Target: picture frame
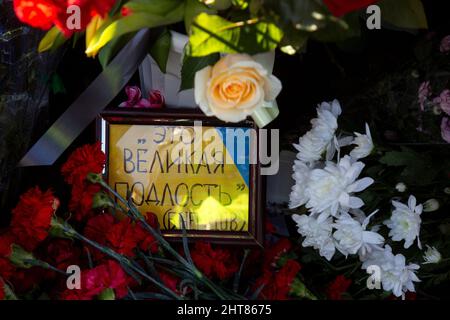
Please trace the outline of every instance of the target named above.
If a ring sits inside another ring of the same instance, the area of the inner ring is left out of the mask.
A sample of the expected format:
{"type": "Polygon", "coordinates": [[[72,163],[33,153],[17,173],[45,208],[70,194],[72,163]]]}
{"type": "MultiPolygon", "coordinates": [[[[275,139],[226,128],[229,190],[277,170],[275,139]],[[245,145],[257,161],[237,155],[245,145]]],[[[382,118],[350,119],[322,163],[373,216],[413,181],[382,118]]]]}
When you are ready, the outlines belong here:
{"type": "MultiPolygon", "coordinates": [[[[101,113],[97,122],[97,134],[107,158],[104,177],[107,182],[120,193],[117,187],[117,172],[121,170],[111,158],[115,156],[117,141],[115,137],[117,130],[125,130],[128,137],[133,137],[139,145],[143,140],[148,145],[148,140],[135,136],[129,130],[136,128],[140,132],[154,132],[163,128],[191,128],[200,120],[203,128],[216,129],[216,131],[231,130],[252,130],[258,132],[258,126],[250,119],[237,123],[226,123],[214,117],[205,116],[199,109],[173,108],[156,109],[128,108],[110,108],[101,113]]],[[[260,166],[258,156],[258,133],[249,138],[247,158],[244,166],[248,172],[246,179],[247,190],[243,187],[243,191],[233,191],[233,180],[240,180],[237,170],[228,164],[223,165],[226,169],[219,170],[219,175],[211,170],[211,184],[221,180],[227,188],[219,194],[229,195],[232,204],[238,202],[237,198],[245,198],[248,188],[248,210],[243,209],[237,213],[241,218],[242,212],[247,213],[247,217],[236,221],[229,220],[229,225],[223,222],[230,218],[215,221],[216,224],[210,223],[200,229],[195,225],[186,228],[186,235],[191,240],[201,240],[213,243],[247,246],[262,246],[263,242],[264,199],[263,179],[260,172],[260,166]],[[222,177],[220,173],[230,172],[229,168],[235,173],[230,176],[222,177]],[[252,156],[257,158],[249,163],[248,160],[252,156]],[[235,228],[239,223],[242,222],[242,227],[235,228]],[[220,226],[216,228],[211,226],[217,225],[218,221],[220,226]]],[[[174,216],[168,218],[159,211],[157,215],[162,235],[170,241],[181,241],[183,235],[182,228],[170,226],[170,222],[174,216]],[[165,221],[169,221],[168,226],[165,221]]],[[[152,187],[164,182],[167,176],[169,181],[181,181],[185,179],[196,179],[192,174],[180,172],[171,173],[167,170],[159,179],[152,176],[152,187]]],[[[189,214],[195,217],[197,209],[202,212],[202,218],[206,215],[212,215],[208,219],[214,220],[215,210],[206,211],[204,202],[200,208],[192,205],[193,211],[189,214]]],[[[126,165],[131,164],[126,162],[125,148],[123,148],[123,170],[129,172],[130,168],[136,165],[136,160],[127,170],[126,165]]],[[[150,192],[144,201],[146,192],[142,191],[142,198],[137,202],[145,207],[149,200],[150,192]]],[[[207,201],[217,196],[212,195],[210,187],[206,198],[197,202],[207,201]]],[[[209,179],[207,175],[199,175],[199,179],[205,182],[209,179]]],[[[133,194],[130,189],[130,184],[126,185],[127,194],[133,194]]],[[[149,148],[136,152],[141,155],[148,152],[142,152],[149,148]]],[[[144,165],[138,168],[139,173],[143,172],[144,165]]],[[[225,204],[217,210],[228,209],[225,204]]],[[[233,208],[244,208],[240,199],[240,205],[233,208]]],[[[183,216],[184,222],[192,218],[183,216]]],[[[138,158],[139,164],[143,164],[144,160],[138,158]]],[[[199,194],[190,189],[191,195],[199,194]]],[[[170,190],[170,183],[166,183],[168,190],[170,190]]],[[[163,204],[166,193],[164,188],[163,204]]],[[[144,162],[149,165],[151,161],[149,160],[144,162]]],[[[174,196],[171,192],[167,198],[174,196]]],[[[160,207],[152,206],[158,210],[160,207]]],[[[157,168],[152,164],[151,168],[157,168]]],[[[151,202],[150,207],[155,204],[151,202]]],[[[178,186],[183,185],[182,181],[178,186]]],[[[125,195],[124,190],[121,195],[125,195]]],[[[200,196],[205,194],[205,190],[200,196]]]]}

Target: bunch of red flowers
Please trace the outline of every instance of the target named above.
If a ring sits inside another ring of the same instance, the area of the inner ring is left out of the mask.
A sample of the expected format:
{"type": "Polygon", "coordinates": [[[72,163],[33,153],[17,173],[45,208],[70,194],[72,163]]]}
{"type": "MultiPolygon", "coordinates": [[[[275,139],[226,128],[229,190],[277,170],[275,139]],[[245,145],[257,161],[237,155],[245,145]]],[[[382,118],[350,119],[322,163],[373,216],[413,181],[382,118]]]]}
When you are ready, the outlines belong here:
{"type": "Polygon", "coordinates": [[[17,17],[23,22],[30,25],[30,26],[47,30],[55,25],[68,37],[75,31],[81,31],[85,29],[91,20],[96,16],[104,17],[112,8],[117,0],[14,0],[14,9],[17,17]],[[79,19],[79,30],[73,30],[71,24],[77,25],[73,23],[72,19],[79,19]],[[79,17],[73,16],[79,13],[79,17]]]}
{"type": "Polygon", "coordinates": [[[33,281],[23,281],[25,274],[13,262],[13,245],[18,246],[28,251],[33,251],[43,244],[49,234],[52,218],[59,205],[59,200],[55,197],[51,191],[44,192],[37,188],[32,188],[22,195],[18,204],[12,211],[12,217],[10,226],[6,232],[0,234],[0,276],[3,280],[12,282],[18,280],[20,283],[15,286],[19,291],[23,286],[20,284],[29,283],[33,284],[33,281]]]}
{"type": "MultiPolygon", "coordinates": [[[[90,239],[108,247],[112,249],[118,253],[128,257],[135,257],[136,253],[136,249],[140,249],[144,252],[150,251],[155,254],[158,250],[158,246],[153,236],[146,232],[142,226],[138,223],[134,223],[130,218],[126,217],[121,220],[117,220],[112,216],[108,214],[101,214],[90,219],[87,223],[83,234],[90,239]]],[[[94,251],[96,256],[99,260],[104,256],[100,251],[94,251]]],[[[154,224],[152,227],[156,227],[154,224]]]]}
{"type": "MultiPolygon", "coordinates": [[[[13,262],[13,246],[18,245],[29,253],[30,257],[41,257],[55,268],[65,272],[69,265],[84,265],[81,256],[81,249],[75,245],[72,240],[58,239],[49,239],[55,215],[60,203],[51,190],[43,191],[36,187],[29,190],[22,195],[18,204],[12,211],[12,218],[9,228],[4,232],[0,234],[0,276],[3,281],[12,282],[16,291],[27,291],[41,281],[55,278],[55,272],[47,272],[41,268],[34,268],[24,269],[13,262]]],[[[77,149],[63,166],[61,171],[65,179],[72,187],[72,197],[68,207],[75,212],[76,221],[83,221],[89,212],[94,216],[88,223],[86,229],[93,233],[93,229],[99,231],[95,238],[98,242],[108,245],[119,253],[126,255],[131,253],[134,248],[138,246],[143,250],[158,250],[154,238],[147,234],[140,225],[132,224],[129,218],[116,222],[112,216],[101,215],[95,216],[92,210],[92,198],[96,192],[100,191],[100,186],[88,183],[86,176],[90,173],[102,173],[105,161],[105,154],[101,151],[100,143],[87,145],[77,149]]],[[[85,272],[85,288],[80,294],[75,290],[72,297],[79,295],[83,298],[96,296],[101,288],[116,288],[115,296],[122,297],[126,292],[127,278],[119,265],[107,260],[99,266],[85,272]]]]}
{"type": "MultiPolygon", "coordinates": [[[[93,210],[93,197],[101,191],[101,185],[90,183],[87,177],[89,173],[99,174],[104,170],[105,158],[100,143],[86,145],[75,150],[62,167],[61,172],[65,180],[71,187],[72,192],[68,206],[71,212],[65,220],[75,217],[76,225],[81,228],[83,237],[106,249],[102,251],[71,239],[54,238],[53,226],[58,225],[55,215],[60,203],[51,191],[42,191],[38,188],[33,188],[23,194],[13,212],[10,228],[0,235],[0,300],[3,296],[3,281],[10,283],[16,292],[21,294],[29,291],[44,281],[50,281],[52,290],[47,294],[51,297],[73,300],[107,299],[124,298],[130,289],[137,285],[137,281],[127,275],[121,263],[137,263],[144,262],[137,253],[156,255],[160,252],[158,242],[146,229],[141,221],[137,222],[113,209],[114,215],[98,210],[93,210]],[[18,245],[52,266],[52,271],[37,267],[22,269],[12,262],[14,244],[18,245]],[[70,265],[81,266],[81,287],[77,289],[66,289],[66,277],[59,277],[54,268],[65,272],[70,265]],[[107,253],[109,249],[124,257],[116,262],[107,253]]],[[[264,285],[259,298],[274,299],[289,299],[293,283],[302,267],[293,259],[291,242],[283,238],[265,250],[264,255],[260,255],[262,274],[256,281],[255,288],[264,285]]],[[[237,274],[241,266],[240,251],[224,247],[213,246],[209,243],[198,241],[191,252],[191,256],[195,265],[206,277],[226,283],[237,274]]],[[[156,271],[162,284],[179,296],[193,291],[187,286],[180,288],[181,282],[180,275],[175,271],[157,265],[156,271]]],[[[159,228],[155,214],[147,213],[145,222],[155,229],[159,228]]],[[[254,273],[249,276],[254,280],[254,273]]]]}

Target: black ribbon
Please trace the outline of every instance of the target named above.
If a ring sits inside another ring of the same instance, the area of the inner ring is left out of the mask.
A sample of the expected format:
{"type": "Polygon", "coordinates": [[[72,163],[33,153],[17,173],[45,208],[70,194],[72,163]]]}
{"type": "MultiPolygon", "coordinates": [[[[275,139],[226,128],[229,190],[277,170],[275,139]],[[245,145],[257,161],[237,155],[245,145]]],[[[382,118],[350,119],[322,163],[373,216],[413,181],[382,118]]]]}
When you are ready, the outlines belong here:
{"type": "Polygon", "coordinates": [[[150,33],[149,29],[141,29],[134,37],[117,55],[112,61],[82,94],[71,105],[65,112],[32,147],[19,163],[19,166],[37,166],[52,165],[79,135],[117,95],[129,81],[138,68],[141,64],[147,54],[148,43],[150,33]]]}

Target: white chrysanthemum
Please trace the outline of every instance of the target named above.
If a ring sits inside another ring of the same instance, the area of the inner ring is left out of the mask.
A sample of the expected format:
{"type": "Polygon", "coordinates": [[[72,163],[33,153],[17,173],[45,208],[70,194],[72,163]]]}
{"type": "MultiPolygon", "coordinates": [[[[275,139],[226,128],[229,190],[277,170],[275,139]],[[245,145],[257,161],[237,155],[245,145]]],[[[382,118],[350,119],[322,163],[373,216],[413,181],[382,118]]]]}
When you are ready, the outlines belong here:
{"type": "Polygon", "coordinates": [[[297,156],[298,159],[306,163],[311,163],[320,159],[333,139],[336,130],[338,126],[337,123],[337,119],[342,111],[338,101],[334,100],[332,103],[324,102],[317,108],[318,117],[311,120],[312,129],[299,139],[299,143],[293,145],[299,152],[297,156]]]}
{"type": "Polygon", "coordinates": [[[405,249],[410,247],[417,237],[418,246],[421,250],[421,246],[419,237],[421,222],[421,215],[423,208],[422,204],[416,205],[416,199],[412,194],[408,200],[408,205],[396,201],[392,201],[395,209],[392,213],[391,218],[383,222],[391,229],[389,235],[393,241],[398,241],[405,240],[404,247],[405,249]]]}
{"type": "Polygon", "coordinates": [[[314,214],[318,213],[336,215],[340,209],[345,211],[351,208],[360,208],[365,204],[360,198],[353,196],[354,193],[362,191],[372,184],[374,180],[370,178],[357,179],[364,167],[363,162],[356,162],[348,156],[346,156],[340,160],[338,164],[328,161],[324,169],[315,169],[311,171],[305,190],[305,196],[309,199],[305,206],[314,214]]]}
{"type": "Polygon", "coordinates": [[[361,250],[361,255],[365,256],[367,252],[372,250],[371,245],[380,245],[384,243],[384,238],[378,233],[371,231],[365,231],[371,217],[377,212],[374,212],[361,223],[354,219],[347,213],[343,213],[335,223],[333,226],[337,229],[333,234],[333,236],[336,241],[336,247],[340,252],[346,256],[350,254],[355,254],[361,250]]]}
{"type": "Polygon", "coordinates": [[[296,160],[293,167],[294,172],[292,176],[295,180],[295,184],[292,188],[291,194],[290,195],[289,208],[293,209],[298,207],[306,203],[308,199],[305,195],[305,191],[306,183],[308,180],[311,169],[304,163],[300,161],[296,160]]]}
{"type": "Polygon", "coordinates": [[[359,159],[364,158],[371,154],[372,151],[374,147],[371,135],[370,129],[367,123],[366,122],[365,128],[366,126],[366,134],[355,133],[356,137],[353,142],[353,144],[358,145],[350,152],[350,156],[356,159],[359,159]]]}
{"type": "Polygon", "coordinates": [[[332,219],[330,218],[323,221],[319,222],[315,218],[305,215],[301,215],[293,214],[293,219],[297,224],[298,229],[298,233],[305,237],[304,241],[302,243],[303,247],[312,247],[317,250],[319,250],[319,254],[324,257],[328,260],[331,260],[335,252],[335,245],[332,236],[332,219]]]}
{"type": "Polygon", "coordinates": [[[423,264],[435,264],[440,262],[442,258],[440,253],[435,247],[431,247],[428,245],[427,244],[427,249],[425,252],[424,257],[423,257],[425,261],[423,264]]]}
{"type": "MultiPolygon", "coordinates": [[[[381,245],[383,244],[377,244],[365,243],[361,248],[358,253],[359,255],[360,261],[365,261],[373,252],[374,251],[380,251],[384,250],[381,245]]],[[[374,212],[368,217],[366,215],[361,209],[350,209],[349,212],[353,218],[357,221],[362,225],[368,224],[370,217],[379,211],[377,210],[374,212]]],[[[380,229],[380,225],[376,225],[371,227],[370,231],[376,233],[378,233],[380,229]]]]}
{"type": "Polygon", "coordinates": [[[407,291],[415,292],[414,282],[419,282],[419,280],[415,273],[420,267],[416,264],[410,264],[406,265],[406,260],[404,256],[400,254],[394,255],[390,246],[386,245],[383,251],[374,251],[371,256],[363,263],[362,268],[366,269],[370,266],[379,266],[381,273],[381,280],[382,286],[385,291],[392,291],[393,294],[398,297],[402,296],[402,298],[407,291]]]}

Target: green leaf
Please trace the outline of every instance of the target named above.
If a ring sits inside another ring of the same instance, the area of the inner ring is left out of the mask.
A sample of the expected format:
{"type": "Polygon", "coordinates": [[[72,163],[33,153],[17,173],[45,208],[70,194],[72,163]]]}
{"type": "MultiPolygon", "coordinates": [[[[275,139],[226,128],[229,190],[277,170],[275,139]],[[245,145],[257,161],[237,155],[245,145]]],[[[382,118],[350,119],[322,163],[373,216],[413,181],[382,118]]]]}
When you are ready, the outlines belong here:
{"type": "Polygon", "coordinates": [[[109,16],[112,17],[120,12],[121,9],[125,1],[126,0],[117,0],[113,7],[112,8],[109,13],[109,16]]]}
{"type": "Polygon", "coordinates": [[[150,49],[149,52],[158,65],[161,71],[164,73],[166,72],[166,67],[169,54],[171,47],[171,33],[166,29],[165,28],[161,34],[158,37],[150,49]]]}
{"type": "MultiPolygon", "coordinates": [[[[98,36],[98,40],[90,44],[86,51],[87,54],[97,51],[113,39],[128,33],[136,31],[143,28],[150,28],[172,24],[181,21],[184,15],[184,2],[169,0],[171,4],[177,3],[178,5],[172,10],[165,14],[160,7],[156,6],[144,5],[148,2],[146,2],[137,6],[136,2],[142,3],[142,1],[134,1],[127,3],[126,7],[130,7],[131,4],[133,4],[132,14],[122,18],[112,23],[103,30],[99,31],[102,33],[98,36]]],[[[161,0],[157,1],[152,1],[148,4],[162,3],[163,5],[165,0],[161,0]]]]}
{"type": "Polygon", "coordinates": [[[57,27],[54,27],[49,30],[41,40],[38,47],[38,52],[42,52],[50,50],[54,50],[62,45],[67,40],[62,33],[57,27]]]}
{"type": "Polygon", "coordinates": [[[210,8],[203,3],[198,0],[186,0],[185,9],[184,19],[186,31],[189,33],[192,22],[197,15],[201,13],[215,14],[217,11],[211,8],[210,8]]]}
{"type": "Polygon", "coordinates": [[[310,34],[309,32],[295,30],[297,31],[289,32],[285,32],[284,36],[280,44],[280,47],[281,51],[285,53],[290,55],[303,51],[306,47],[310,34]]]}
{"type": "Polygon", "coordinates": [[[381,19],[397,27],[404,29],[427,29],[428,27],[427,20],[421,0],[384,0],[378,3],[381,10],[381,19]]]}
{"type": "Polygon", "coordinates": [[[208,5],[211,8],[218,10],[225,10],[231,7],[232,3],[232,0],[215,0],[214,2],[208,5]]]}
{"type": "MultiPolygon", "coordinates": [[[[333,16],[327,12],[326,7],[317,0],[304,0],[300,1],[296,0],[264,0],[262,5],[257,3],[256,7],[262,12],[258,12],[258,16],[263,16],[273,22],[285,30],[292,29],[304,31],[313,32],[325,26],[327,22],[326,19],[332,18],[333,16]]],[[[335,16],[334,19],[338,20],[335,16]]],[[[255,5],[251,5],[252,8],[255,5]]]]}
{"type": "Polygon", "coordinates": [[[244,53],[253,54],[273,50],[277,47],[283,35],[282,31],[275,25],[254,20],[238,22],[230,22],[216,15],[209,15],[205,13],[201,13],[194,20],[191,27],[191,33],[188,50],[189,55],[196,57],[208,55],[212,53],[244,53]]]}
{"type": "Polygon", "coordinates": [[[162,16],[169,14],[172,11],[176,10],[180,5],[184,5],[184,0],[150,0],[152,1],[146,0],[133,0],[126,3],[125,7],[130,10],[132,14],[137,13],[144,12],[150,14],[162,16]]]}
{"type": "Polygon", "coordinates": [[[115,38],[112,40],[100,50],[98,57],[100,63],[102,67],[104,69],[120,50],[120,49],[128,43],[132,38],[135,34],[135,32],[131,32],[133,33],[128,33],[119,37],[115,38]]]}
{"type": "Polygon", "coordinates": [[[180,91],[193,88],[194,86],[194,81],[196,72],[200,70],[209,65],[213,65],[220,59],[220,55],[218,53],[214,53],[206,56],[200,57],[193,57],[185,55],[181,71],[181,80],[180,91]]]}
{"type": "Polygon", "coordinates": [[[408,184],[424,186],[432,182],[436,177],[441,168],[439,164],[433,162],[433,158],[428,154],[424,153],[418,153],[403,146],[402,151],[391,151],[386,153],[379,161],[383,164],[393,167],[404,167],[400,172],[400,176],[401,180],[408,184]]]}
{"type": "Polygon", "coordinates": [[[244,10],[248,8],[249,4],[248,0],[232,0],[232,5],[236,7],[241,10],[244,10]]]}
{"type": "Polygon", "coordinates": [[[412,162],[416,159],[415,158],[413,154],[408,152],[394,151],[386,152],[384,156],[380,158],[379,162],[386,165],[391,166],[404,166],[411,162],[412,162]]]}

